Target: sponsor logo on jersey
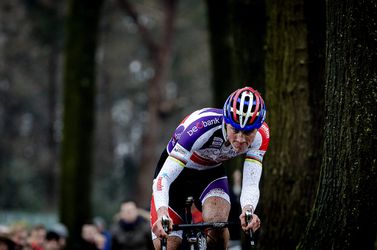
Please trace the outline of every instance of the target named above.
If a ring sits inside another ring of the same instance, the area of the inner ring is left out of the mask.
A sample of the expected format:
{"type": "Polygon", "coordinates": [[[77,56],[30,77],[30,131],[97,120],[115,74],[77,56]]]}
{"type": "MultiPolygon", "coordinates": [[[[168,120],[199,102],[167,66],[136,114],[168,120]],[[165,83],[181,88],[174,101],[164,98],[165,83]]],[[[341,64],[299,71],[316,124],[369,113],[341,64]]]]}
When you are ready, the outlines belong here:
{"type": "Polygon", "coordinates": [[[211,145],[209,146],[212,148],[221,148],[222,145],[224,141],[222,141],[224,140],[218,137],[214,137],[211,145]]]}
{"type": "Polygon", "coordinates": [[[163,178],[162,176],[158,178],[157,183],[157,191],[162,191],[163,187],[163,186],[162,182],[163,178]]]}
{"type": "Polygon", "coordinates": [[[171,143],[173,147],[174,147],[174,146],[181,137],[182,134],[184,130],[184,126],[182,125],[178,127],[175,132],[171,140],[171,143]]]}
{"type": "Polygon", "coordinates": [[[187,132],[188,135],[191,136],[195,133],[201,129],[206,127],[209,126],[221,123],[219,118],[214,118],[206,121],[199,121],[189,130],[187,132]]]}
{"type": "Polygon", "coordinates": [[[157,182],[157,191],[162,191],[163,187],[164,187],[162,183],[163,182],[163,178],[167,178],[169,177],[167,173],[162,173],[160,177],[158,177],[157,182]]]}
{"type": "Polygon", "coordinates": [[[179,144],[176,144],[171,153],[172,156],[176,155],[179,157],[177,158],[182,158],[182,156],[185,160],[186,158],[189,154],[189,151],[187,150],[179,144]]]}

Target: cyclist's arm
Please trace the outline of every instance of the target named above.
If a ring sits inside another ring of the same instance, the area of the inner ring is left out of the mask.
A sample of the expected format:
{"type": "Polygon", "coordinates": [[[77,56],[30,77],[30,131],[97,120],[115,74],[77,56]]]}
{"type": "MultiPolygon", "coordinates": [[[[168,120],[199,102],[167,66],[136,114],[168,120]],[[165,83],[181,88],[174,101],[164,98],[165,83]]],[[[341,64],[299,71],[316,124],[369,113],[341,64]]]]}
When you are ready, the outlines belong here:
{"type": "Polygon", "coordinates": [[[258,203],[260,194],[259,183],[262,171],[262,164],[260,161],[247,156],[244,163],[243,170],[243,174],[242,189],[240,199],[241,207],[243,211],[250,208],[252,212],[254,212],[258,203]]]}
{"type": "Polygon", "coordinates": [[[164,216],[162,215],[167,215],[169,199],[169,191],[171,183],[175,180],[184,168],[184,163],[176,158],[169,155],[165,162],[158,175],[153,182],[153,192],[154,200],[157,212],[159,217],[164,216]]]}
{"type": "Polygon", "coordinates": [[[254,214],[255,209],[258,203],[260,194],[259,187],[259,183],[262,171],[262,163],[258,160],[247,157],[244,164],[242,188],[240,200],[242,211],[240,218],[242,228],[247,232],[251,229],[254,231],[260,227],[260,221],[258,216],[254,214]],[[251,223],[246,223],[246,211],[249,210],[253,214],[251,223]]]}
{"type": "MultiPolygon", "coordinates": [[[[172,156],[168,156],[158,175],[154,180],[152,185],[153,191],[154,200],[157,213],[157,220],[152,226],[152,230],[154,234],[158,237],[167,237],[167,234],[164,229],[162,224],[162,220],[163,216],[168,216],[169,191],[171,183],[175,180],[184,168],[184,164],[180,161],[172,156]]],[[[169,230],[172,230],[172,220],[169,224],[169,230]]]]}

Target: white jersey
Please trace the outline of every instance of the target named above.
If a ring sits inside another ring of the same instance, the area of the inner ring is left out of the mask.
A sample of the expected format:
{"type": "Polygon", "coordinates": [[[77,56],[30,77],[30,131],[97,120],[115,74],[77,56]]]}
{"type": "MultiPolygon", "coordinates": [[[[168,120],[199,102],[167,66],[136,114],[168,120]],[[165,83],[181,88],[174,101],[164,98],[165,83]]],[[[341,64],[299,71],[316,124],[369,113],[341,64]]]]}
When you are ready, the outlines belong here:
{"type": "Polygon", "coordinates": [[[262,170],[262,161],[268,146],[269,140],[269,129],[266,122],[258,129],[254,140],[250,146],[243,152],[235,152],[226,138],[225,125],[223,119],[222,109],[206,108],[194,112],[185,118],[176,129],[167,146],[167,151],[169,155],[166,160],[154,182],[153,187],[153,192],[156,211],[160,206],[168,207],[169,197],[169,189],[171,184],[179,175],[184,168],[188,168],[203,171],[214,168],[219,167],[221,163],[242,154],[246,155],[243,167],[243,176],[241,198],[240,197],[241,206],[251,205],[255,211],[259,198],[259,182],[262,170]]]}
{"type": "Polygon", "coordinates": [[[259,129],[253,142],[247,150],[243,152],[236,152],[229,143],[226,143],[226,137],[224,129],[222,109],[205,108],[194,112],[184,119],[176,129],[174,134],[167,146],[167,150],[170,156],[182,162],[188,168],[203,170],[209,169],[215,167],[220,166],[222,162],[246,153],[246,159],[253,159],[257,161],[262,162],[265,153],[269,142],[269,128],[265,122],[259,129]]]}

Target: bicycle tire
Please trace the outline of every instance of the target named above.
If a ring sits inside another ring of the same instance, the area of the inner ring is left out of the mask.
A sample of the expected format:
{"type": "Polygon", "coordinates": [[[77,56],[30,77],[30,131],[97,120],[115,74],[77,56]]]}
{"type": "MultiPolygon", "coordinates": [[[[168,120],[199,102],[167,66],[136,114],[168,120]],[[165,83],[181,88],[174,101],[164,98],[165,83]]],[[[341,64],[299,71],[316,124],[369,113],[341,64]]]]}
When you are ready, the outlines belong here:
{"type": "Polygon", "coordinates": [[[197,244],[197,250],[206,250],[207,248],[207,239],[205,234],[203,233],[198,233],[197,238],[198,239],[197,244]]]}

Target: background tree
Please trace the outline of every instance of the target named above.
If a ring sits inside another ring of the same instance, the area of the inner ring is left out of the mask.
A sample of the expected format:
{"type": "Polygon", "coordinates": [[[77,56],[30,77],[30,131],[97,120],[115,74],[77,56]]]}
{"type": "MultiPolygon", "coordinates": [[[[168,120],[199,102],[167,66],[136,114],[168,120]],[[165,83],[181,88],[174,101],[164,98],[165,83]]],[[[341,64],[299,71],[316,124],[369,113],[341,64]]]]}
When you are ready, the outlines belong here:
{"type": "Polygon", "coordinates": [[[47,90],[47,100],[46,104],[47,108],[47,119],[46,130],[48,131],[46,135],[46,146],[47,150],[45,159],[42,163],[43,167],[41,173],[42,178],[45,180],[47,188],[44,190],[44,194],[47,199],[47,203],[50,207],[57,202],[57,181],[58,163],[55,158],[58,158],[58,132],[56,128],[56,122],[58,110],[58,98],[59,94],[58,77],[58,71],[59,59],[62,48],[62,30],[63,26],[62,21],[62,3],[51,0],[46,1],[35,0],[31,1],[23,1],[28,10],[28,14],[32,22],[32,34],[34,39],[42,46],[46,48],[48,61],[46,62],[47,90]]]}
{"type": "Polygon", "coordinates": [[[162,113],[167,113],[171,112],[172,105],[169,105],[168,110],[164,110],[166,84],[172,50],[172,45],[174,29],[173,30],[177,0],[161,0],[164,10],[163,12],[165,16],[163,21],[161,39],[157,43],[142,22],[136,9],[126,0],[119,0],[120,5],[130,16],[136,25],[149,54],[154,72],[150,80],[146,89],[148,99],[146,117],[143,130],[142,141],[143,148],[139,154],[140,159],[137,170],[137,187],[133,198],[137,200],[140,205],[144,207],[148,207],[150,200],[150,191],[149,187],[153,178],[154,168],[158,160],[159,154],[157,150],[159,135],[156,131],[160,131],[162,124],[161,117],[162,113]]]}
{"type": "Polygon", "coordinates": [[[261,189],[261,203],[263,227],[260,232],[260,249],[293,249],[298,242],[308,220],[309,211],[312,206],[316,188],[321,156],[321,132],[322,106],[321,102],[323,86],[324,24],[324,1],[318,1],[315,5],[303,0],[290,0],[288,1],[267,1],[267,10],[268,20],[266,45],[267,49],[266,60],[266,84],[267,122],[270,128],[271,141],[265,159],[261,189]],[[316,29],[311,25],[316,22],[316,29]],[[310,14],[314,12],[315,16],[310,14]]]}
{"type": "MultiPolygon", "coordinates": [[[[0,0],[0,136],[0,224],[7,224],[21,219],[33,223],[39,221],[49,225],[58,219],[57,197],[51,202],[47,200],[46,193],[53,195],[45,170],[51,171],[53,167],[47,163],[50,159],[51,147],[48,143],[50,125],[54,124],[54,135],[58,148],[61,148],[62,132],[62,84],[63,64],[60,55],[55,74],[48,71],[55,65],[49,62],[54,38],[61,45],[64,40],[54,36],[62,31],[60,20],[67,7],[63,2],[45,0],[0,0]],[[57,81],[55,121],[50,119],[49,110],[53,105],[49,104],[49,73],[57,81]]],[[[96,96],[95,150],[93,176],[92,208],[95,215],[103,216],[109,223],[117,210],[121,200],[134,194],[133,189],[136,185],[136,174],[140,159],[142,126],[145,122],[148,99],[145,91],[154,71],[150,56],[133,20],[119,6],[118,1],[104,1],[99,37],[97,57],[97,68],[98,90],[96,96]]],[[[158,156],[177,124],[187,114],[200,107],[212,105],[212,94],[209,83],[209,57],[204,2],[200,0],[181,1],[177,6],[178,13],[174,26],[175,34],[171,57],[172,63],[166,78],[164,90],[165,101],[159,117],[163,123],[163,129],[159,131],[158,145],[155,149],[158,156]]],[[[165,15],[161,1],[146,0],[134,1],[141,21],[156,41],[162,38],[162,21],[165,15]]],[[[148,192],[145,198],[149,199],[150,181],[143,191],[148,192]]],[[[53,179],[60,181],[60,172],[58,168],[53,179]]],[[[55,158],[51,158],[56,163],[60,162],[55,158]]]]}
{"type": "MultiPolygon", "coordinates": [[[[225,0],[217,1],[207,0],[208,31],[210,38],[211,64],[212,68],[211,73],[211,82],[214,95],[213,100],[215,107],[222,108],[226,99],[233,90],[247,85],[252,87],[263,93],[265,87],[264,80],[265,76],[264,67],[264,45],[266,21],[264,1],[258,0],[248,1],[250,0],[225,0]]],[[[228,177],[231,185],[233,185],[233,180],[232,175],[235,169],[242,169],[243,159],[238,158],[225,163],[224,166],[228,172],[228,177]]],[[[234,200],[230,216],[232,220],[237,220],[241,210],[237,200],[234,200]]],[[[230,231],[232,239],[238,239],[243,235],[236,229],[230,231]]]]}
{"type": "Polygon", "coordinates": [[[232,51],[232,65],[234,76],[233,81],[241,85],[246,83],[259,91],[264,97],[265,89],[265,67],[264,62],[265,56],[264,52],[266,25],[266,18],[265,1],[261,0],[231,0],[231,34],[233,41],[231,49],[232,51]]]}
{"type": "Polygon", "coordinates": [[[239,87],[240,83],[234,82],[232,62],[232,51],[233,41],[231,31],[231,15],[229,11],[231,4],[229,0],[223,0],[219,1],[213,0],[206,0],[207,8],[208,26],[210,50],[211,66],[211,81],[214,99],[214,106],[220,108],[223,106],[226,99],[231,91],[239,87]]]}
{"type": "Polygon", "coordinates": [[[256,0],[251,1],[245,0],[238,1],[228,0],[215,1],[211,0],[207,0],[208,31],[210,36],[211,64],[212,70],[211,77],[211,81],[214,94],[214,103],[216,107],[222,107],[226,99],[231,92],[238,88],[247,85],[251,85],[262,93],[264,92],[264,54],[263,52],[265,29],[266,22],[264,1],[256,0]]]}
{"type": "Polygon", "coordinates": [[[91,199],[92,156],[92,148],[94,121],[95,79],[96,74],[95,65],[95,55],[97,43],[98,26],[100,15],[102,0],[67,0],[67,14],[65,30],[65,42],[64,53],[65,57],[64,66],[64,98],[63,135],[61,165],[62,169],[61,188],[60,215],[61,220],[68,228],[70,233],[68,249],[79,249],[73,243],[79,242],[82,225],[92,216],[91,209],[91,199]]]}
{"type": "Polygon", "coordinates": [[[377,13],[376,1],[335,1],[331,0],[327,2],[327,46],[325,103],[326,111],[324,138],[324,152],[321,170],[320,182],[315,204],[305,236],[297,249],[375,249],[377,222],[377,188],[376,184],[377,176],[376,155],[377,135],[376,131],[377,79],[375,63],[377,59],[376,43],[377,25],[376,19],[377,13]]]}
{"type": "MultiPolygon", "coordinates": [[[[5,209],[22,209],[27,208],[31,210],[50,211],[55,208],[52,195],[56,195],[51,184],[56,177],[56,169],[52,164],[58,161],[52,155],[56,148],[56,141],[49,144],[51,137],[46,131],[54,121],[55,129],[57,124],[49,114],[49,110],[53,110],[54,106],[48,101],[53,99],[48,91],[51,82],[49,78],[49,71],[51,67],[50,56],[50,44],[46,41],[56,39],[55,35],[61,30],[58,20],[59,13],[52,17],[55,5],[50,6],[47,1],[27,1],[19,0],[15,1],[5,0],[0,3],[0,93],[0,131],[1,136],[0,145],[0,188],[2,194],[0,198],[0,208],[5,209]],[[48,29],[49,25],[54,26],[53,33],[48,29]]],[[[60,133],[55,133],[55,141],[60,133]]]]}

